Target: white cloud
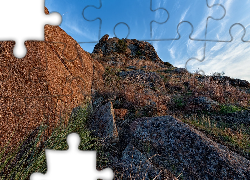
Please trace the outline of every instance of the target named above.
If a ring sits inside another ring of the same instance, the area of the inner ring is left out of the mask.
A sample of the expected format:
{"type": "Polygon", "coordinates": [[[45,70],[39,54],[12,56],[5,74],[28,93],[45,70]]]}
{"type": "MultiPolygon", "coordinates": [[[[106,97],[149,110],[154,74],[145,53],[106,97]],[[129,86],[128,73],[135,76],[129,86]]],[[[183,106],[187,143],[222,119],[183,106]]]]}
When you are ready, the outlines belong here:
{"type": "Polygon", "coordinates": [[[192,36],[195,40],[197,37],[198,36],[203,32],[204,32],[206,26],[204,25],[207,25],[203,22],[206,22],[207,18],[205,15],[200,22],[198,26],[199,27],[193,34],[192,36]]]}
{"type": "Polygon", "coordinates": [[[205,61],[201,63],[197,61],[198,62],[192,62],[192,64],[197,70],[199,66],[199,68],[205,71],[206,74],[210,74],[216,72],[220,72],[224,71],[226,73],[225,75],[235,78],[245,79],[246,80],[250,81],[250,48],[249,43],[244,43],[238,40],[236,42],[236,40],[230,43],[217,43],[210,49],[216,49],[216,47],[218,51],[221,46],[221,50],[213,54],[211,54],[207,53],[205,61]]]}
{"type": "Polygon", "coordinates": [[[226,43],[223,43],[219,42],[215,44],[210,50],[210,51],[214,52],[212,51],[217,51],[221,49],[225,44],[226,43]]]}
{"type": "Polygon", "coordinates": [[[76,35],[81,36],[84,38],[89,39],[93,41],[97,40],[92,37],[96,37],[91,33],[93,32],[88,31],[90,30],[85,27],[86,28],[82,29],[77,25],[76,21],[64,21],[64,23],[62,25],[62,29],[66,30],[64,31],[70,32],[76,35]]]}
{"type": "Polygon", "coordinates": [[[171,48],[167,50],[170,52],[170,56],[174,59],[175,59],[175,51],[176,51],[175,47],[171,47],[171,48]]]}
{"type": "MultiPolygon", "coordinates": [[[[202,62],[195,60],[189,62],[188,65],[193,66],[192,70],[198,70],[196,69],[204,70],[207,75],[216,72],[220,72],[224,71],[226,75],[235,78],[244,79],[250,81],[250,43],[241,42],[242,30],[238,25],[236,30],[233,34],[234,39],[231,43],[213,42],[207,42],[207,44],[205,60],[202,62]]],[[[170,55],[174,62],[172,64],[178,67],[184,67],[187,60],[191,57],[195,57],[201,60],[204,54],[204,42],[193,41],[191,40],[187,40],[187,52],[183,52],[183,43],[182,39],[177,41],[172,41],[168,49],[170,55]],[[187,55],[189,57],[183,57],[187,55]]],[[[224,37],[218,35],[228,36],[228,34],[222,32],[229,32],[226,29],[227,25],[232,21],[228,18],[233,14],[229,13],[232,12],[234,6],[233,2],[237,3],[236,0],[220,0],[219,4],[221,3],[227,11],[225,18],[221,20],[221,26],[215,30],[211,28],[211,32],[216,33],[218,39],[222,39],[224,37]]],[[[197,38],[201,36],[205,31],[205,27],[208,13],[212,9],[207,8],[207,12],[205,11],[201,21],[199,23],[198,27],[192,36],[193,38],[197,38]]],[[[250,14],[242,19],[243,22],[246,28],[250,25],[249,20],[250,14]]],[[[188,14],[189,8],[187,8],[185,12],[181,15],[180,22],[183,21],[188,14]]],[[[208,3],[211,5],[219,1],[212,0],[208,3]]],[[[214,14],[216,18],[216,16],[221,14],[214,14]]],[[[248,40],[245,36],[246,41],[248,40]]]]}
{"type": "MultiPolygon", "coordinates": [[[[221,4],[225,7],[226,11],[226,15],[222,20],[224,21],[221,21],[221,25],[219,31],[217,28],[216,31],[218,32],[217,35],[226,30],[225,29],[225,28],[228,23],[230,15],[229,13],[232,6],[234,0],[226,0],[224,4],[223,5],[222,0],[217,4],[221,4]]],[[[213,12],[208,8],[207,7],[207,12],[204,13],[204,16],[198,25],[199,29],[194,32],[192,37],[195,39],[196,38],[202,33],[204,33],[206,27],[206,23],[208,15],[213,16],[213,12]]],[[[214,4],[215,4],[215,0],[214,0],[209,3],[210,6],[214,4]]],[[[219,7],[218,8],[222,11],[222,9],[223,8],[219,7]]],[[[218,18],[220,17],[216,17],[216,15],[215,14],[215,18],[218,18]]],[[[215,8],[217,8],[216,7],[212,7],[215,8]]],[[[209,21],[211,21],[210,19],[209,21]]],[[[207,33],[209,33],[208,31],[207,33]]]]}

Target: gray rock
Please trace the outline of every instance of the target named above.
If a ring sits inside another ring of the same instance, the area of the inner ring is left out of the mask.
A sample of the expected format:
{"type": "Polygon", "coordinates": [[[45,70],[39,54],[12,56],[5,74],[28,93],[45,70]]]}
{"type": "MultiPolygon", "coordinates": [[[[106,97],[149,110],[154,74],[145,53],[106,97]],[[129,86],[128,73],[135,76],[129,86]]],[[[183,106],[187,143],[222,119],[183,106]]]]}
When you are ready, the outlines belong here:
{"type": "Polygon", "coordinates": [[[94,109],[99,108],[97,107],[101,106],[102,103],[104,99],[102,98],[104,97],[100,97],[95,99],[94,97],[92,100],[93,101],[92,104],[94,109]]]}
{"type": "Polygon", "coordinates": [[[142,118],[137,120],[131,124],[131,131],[134,133],[132,142],[141,152],[145,152],[151,155],[157,153],[161,156],[155,158],[153,163],[168,169],[175,168],[171,170],[176,175],[183,173],[184,179],[250,179],[250,161],[243,157],[231,151],[226,147],[215,142],[208,138],[203,134],[171,116],[164,116],[162,117],[142,118]]]}
{"type": "Polygon", "coordinates": [[[94,134],[100,138],[102,139],[103,143],[117,142],[119,140],[118,133],[114,117],[114,111],[113,107],[112,102],[109,102],[97,108],[93,114],[91,121],[91,125],[90,126],[91,130],[94,130],[94,134]]]}
{"type": "Polygon", "coordinates": [[[128,144],[128,145],[124,151],[123,151],[121,160],[120,164],[123,170],[122,169],[123,178],[126,179],[142,180],[142,179],[146,180],[150,180],[155,178],[155,180],[166,179],[177,179],[170,173],[167,178],[166,175],[163,179],[163,174],[161,170],[156,168],[150,161],[150,158],[148,158],[144,155],[136,148],[131,144],[128,144]]]}
{"type": "Polygon", "coordinates": [[[129,66],[126,68],[135,70],[138,69],[134,66],[129,66]]]}
{"type": "Polygon", "coordinates": [[[176,68],[174,71],[174,72],[179,73],[187,73],[188,72],[187,69],[183,68],[176,68]]]}
{"type": "Polygon", "coordinates": [[[146,72],[142,70],[135,70],[131,71],[123,71],[119,72],[119,76],[123,79],[124,79],[132,83],[141,83],[145,85],[145,87],[147,87],[152,88],[152,84],[155,87],[159,87],[164,86],[164,83],[162,79],[157,73],[153,72],[146,72]]]}
{"type": "Polygon", "coordinates": [[[122,54],[126,55],[129,59],[133,60],[135,57],[139,57],[140,60],[146,60],[153,61],[155,62],[163,65],[163,61],[159,58],[154,48],[150,43],[142,41],[139,41],[135,39],[119,39],[115,37],[110,39],[108,35],[104,35],[100,40],[99,43],[96,44],[94,48],[93,53],[97,54],[101,54],[104,56],[108,56],[114,54],[122,54]],[[122,51],[118,50],[121,49],[118,47],[122,46],[122,51]],[[121,44],[120,43],[121,41],[125,42],[121,44]]]}
{"type": "Polygon", "coordinates": [[[214,107],[218,105],[219,105],[219,103],[211,99],[211,98],[200,96],[201,97],[197,97],[193,99],[193,103],[194,105],[198,105],[202,107],[203,109],[208,111],[212,110],[212,107],[214,107]]]}

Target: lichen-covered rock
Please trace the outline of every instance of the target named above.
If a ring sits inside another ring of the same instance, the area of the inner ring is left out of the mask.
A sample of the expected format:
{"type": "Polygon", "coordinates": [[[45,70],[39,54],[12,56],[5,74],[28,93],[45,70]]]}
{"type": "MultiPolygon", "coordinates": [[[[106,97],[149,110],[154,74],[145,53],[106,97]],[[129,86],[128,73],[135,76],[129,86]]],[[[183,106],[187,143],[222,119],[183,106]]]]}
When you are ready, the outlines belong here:
{"type": "Polygon", "coordinates": [[[211,99],[211,98],[201,96],[199,97],[193,98],[191,104],[195,105],[197,110],[198,109],[199,109],[207,111],[215,110],[215,109],[219,104],[219,103],[211,99]]]}
{"type": "Polygon", "coordinates": [[[215,142],[208,138],[203,134],[171,116],[161,116],[163,117],[142,118],[137,120],[131,124],[131,131],[134,132],[132,143],[142,152],[147,153],[150,155],[159,154],[159,158],[155,158],[153,163],[166,168],[170,169],[174,166],[175,168],[171,170],[176,174],[184,173],[183,174],[184,179],[250,179],[250,161],[243,157],[231,151],[226,147],[215,142]]]}
{"type": "Polygon", "coordinates": [[[218,81],[218,83],[224,83],[229,82],[230,85],[234,86],[238,87],[236,86],[241,87],[248,88],[250,87],[250,83],[248,81],[239,79],[234,79],[227,76],[212,76],[212,78],[214,81],[218,81]]]}
{"type": "MultiPolygon", "coordinates": [[[[29,41],[25,42],[27,49],[27,54],[24,58],[20,59],[15,58],[12,54],[14,45],[14,42],[10,41],[0,42],[1,53],[0,57],[1,61],[0,66],[0,124],[0,147],[5,146],[9,140],[10,149],[17,147],[16,145],[43,123],[49,126],[48,130],[43,138],[47,138],[62,116],[66,118],[73,108],[78,106],[88,100],[91,95],[91,89],[93,80],[98,81],[100,74],[94,72],[94,68],[99,71],[102,65],[98,62],[93,60],[88,52],[84,51],[77,42],[58,26],[45,25],[45,41],[29,41]],[[14,138],[10,138],[14,131],[14,138]]],[[[47,8],[45,8],[45,13],[48,14],[47,8]]],[[[100,82],[101,85],[101,77],[100,82]]]]}
{"type": "Polygon", "coordinates": [[[130,144],[128,144],[128,145],[124,151],[123,150],[121,161],[123,169],[124,176],[128,178],[130,177],[133,179],[137,179],[139,180],[144,178],[147,179],[152,179],[156,177],[160,172],[160,171],[153,166],[150,162],[143,154],[130,144]]]}
{"type": "MultiPolygon", "coordinates": [[[[92,53],[101,56],[108,56],[112,55],[113,56],[117,54],[123,54],[124,58],[132,60],[136,58],[140,59],[141,60],[147,60],[155,62],[153,63],[158,63],[164,66],[164,65],[163,61],[159,58],[154,48],[150,43],[142,41],[139,41],[135,39],[120,39],[115,37],[113,38],[107,38],[110,36],[106,34],[100,39],[99,43],[96,44],[92,53]]],[[[117,61],[119,59],[113,59],[117,61]]]]}
{"type": "Polygon", "coordinates": [[[174,71],[174,72],[182,74],[180,73],[187,73],[188,72],[187,69],[183,68],[176,68],[174,71]]]}
{"type": "Polygon", "coordinates": [[[128,112],[128,110],[123,108],[119,109],[114,109],[114,112],[116,119],[123,120],[124,120],[125,116],[128,112]]]}
{"type": "Polygon", "coordinates": [[[118,173],[122,174],[124,180],[125,179],[130,179],[139,180],[143,179],[148,180],[152,179],[159,180],[163,179],[166,180],[176,180],[177,178],[167,170],[168,174],[166,172],[165,174],[163,170],[157,168],[150,162],[152,157],[147,158],[144,154],[143,154],[135,147],[131,144],[128,144],[124,151],[123,151],[121,160],[120,161],[118,166],[120,166],[122,170],[118,173]]]}
{"type": "Polygon", "coordinates": [[[100,138],[103,142],[104,144],[112,142],[116,142],[119,140],[118,133],[115,121],[115,118],[113,106],[112,102],[107,102],[106,104],[101,106],[97,108],[93,114],[93,116],[90,123],[90,127],[94,132],[94,134],[100,138]]]}

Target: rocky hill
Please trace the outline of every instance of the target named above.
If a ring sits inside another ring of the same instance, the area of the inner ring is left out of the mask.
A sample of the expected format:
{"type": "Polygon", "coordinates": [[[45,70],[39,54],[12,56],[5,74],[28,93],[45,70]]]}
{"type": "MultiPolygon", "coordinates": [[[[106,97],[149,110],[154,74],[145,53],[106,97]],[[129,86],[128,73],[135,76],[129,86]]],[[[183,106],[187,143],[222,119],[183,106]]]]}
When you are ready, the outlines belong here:
{"type": "Polygon", "coordinates": [[[95,47],[91,57],[101,63],[106,68],[103,76],[104,86],[92,87],[92,93],[93,115],[90,127],[96,131],[95,135],[103,140],[110,162],[109,166],[117,171],[117,177],[121,175],[136,177],[135,179],[152,179],[156,177],[160,179],[172,179],[176,178],[191,179],[250,179],[250,134],[249,130],[250,124],[250,96],[249,92],[250,86],[249,82],[220,75],[208,76],[203,76],[199,74],[191,74],[182,68],[177,68],[168,63],[161,60],[150,43],[135,40],[112,38],[105,34],[95,47]],[[103,128],[99,129],[100,124],[105,124],[103,128]],[[143,166],[138,162],[144,162],[143,166]]]}
{"type": "Polygon", "coordinates": [[[136,40],[111,38],[107,35],[103,36],[96,45],[92,53],[84,52],[78,43],[63,31],[59,26],[45,26],[45,42],[27,42],[28,54],[21,60],[14,58],[10,53],[14,46],[13,42],[1,42],[1,57],[2,61],[0,65],[1,99],[0,114],[2,127],[0,130],[1,146],[4,146],[10,139],[10,149],[18,144],[27,137],[17,152],[9,167],[0,169],[0,177],[5,175],[27,154],[26,165],[31,163],[31,153],[27,151],[31,144],[39,147],[40,151],[46,147],[46,141],[63,115],[74,122],[76,114],[79,114],[83,104],[88,104],[87,128],[92,132],[90,136],[97,137],[100,152],[105,158],[105,163],[99,164],[99,168],[111,167],[115,173],[115,179],[240,179],[250,179],[250,83],[244,80],[235,79],[217,74],[213,76],[203,76],[199,74],[191,74],[182,68],[177,68],[167,62],[163,62],[158,56],[153,46],[149,43],[136,40]],[[40,143],[36,144],[35,137],[38,133],[38,129],[43,124],[49,125],[49,131],[44,133],[40,143]],[[17,138],[11,139],[11,134],[15,130],[17,138]]]}

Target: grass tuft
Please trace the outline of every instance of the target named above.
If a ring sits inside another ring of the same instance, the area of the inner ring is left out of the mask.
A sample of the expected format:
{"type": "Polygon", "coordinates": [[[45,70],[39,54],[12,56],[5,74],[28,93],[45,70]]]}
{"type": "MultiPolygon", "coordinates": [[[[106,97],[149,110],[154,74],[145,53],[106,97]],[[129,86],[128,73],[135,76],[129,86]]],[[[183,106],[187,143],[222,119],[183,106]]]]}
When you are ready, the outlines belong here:
{"type": "MultiPolygon", "coordinates": [[[[75,132],[79,134],[81,141],[79,147],[80,150],[99,150],[100,148],[98,145],[98,139],[92,136],[90,131],[87,128],[87,120],[89,115],[89,111],[87,106],[84,108],[79,108],[78,112],[74,116],[69,119],[68,123],[62,123],[55,128],[52,133],[50,137],[44,143],[42,140],[43,134],[48,127],[45,125],[41,125],[38,133],[36,137],[32,143],[29,149],[25,149],[25,152],[23,152],[22,157],[17,160],[17,152],[23,144],[24,140],[20,145],[15,152],[11,152],[4,156],[7,146],[0,152],[0,163],[1,161],[0,170],[0,180],[11,180],[13,179],[28,180],[31,174],[35,172],[40,172],[45,174],[47,170],[47,166],[45,153],[45,149],[66,150],[68,149],[68,145],[66,139],[69,134],[75,132]]],[[[65,118],[65,122],[67,122],[65,118]]]]}

